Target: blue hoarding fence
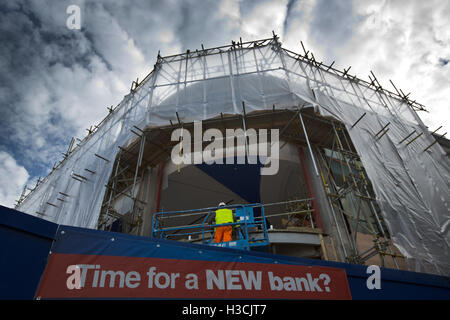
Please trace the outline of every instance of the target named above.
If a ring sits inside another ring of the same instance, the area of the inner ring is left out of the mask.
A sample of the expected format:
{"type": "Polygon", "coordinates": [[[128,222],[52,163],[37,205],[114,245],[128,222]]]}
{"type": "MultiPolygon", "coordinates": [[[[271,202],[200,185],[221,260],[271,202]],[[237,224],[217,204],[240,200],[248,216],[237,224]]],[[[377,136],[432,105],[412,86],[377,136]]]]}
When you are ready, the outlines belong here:
{"type": "Polygon", "coordinates": [[[412,272],[381,268],[381,289],[368,289],[367,282],[370,276],[367,266],[284,256],[265,253],[217,247],[144,237],[118,233],[57,225],[4,207],[0,207],[0,238],[2,242],[0,256],[0,273],[2,277],[0,292],[0,299],[32,299],[36,294],[39,282],[44,287],[48,278],[61,279],[63,286],[67,277],[66,272],[52,273],[52,270],[65,270],[65,263],[71,263],[79,258],[97,261],[115,266],[130,267],[127,261],[136,265],[136,261],[149,261],[154,264],[171,261],[170,266],[182,270],[188,261],[196,266],[204,264],[210,269],[218,270],[222,267],[233,266],[250,270],[252,266],[271,268],[278,271],[309,268],[321,270],[340,270],[345,272],[352,299],[394,299],[450,299],[450,278],[441,276],[412,272]]]}

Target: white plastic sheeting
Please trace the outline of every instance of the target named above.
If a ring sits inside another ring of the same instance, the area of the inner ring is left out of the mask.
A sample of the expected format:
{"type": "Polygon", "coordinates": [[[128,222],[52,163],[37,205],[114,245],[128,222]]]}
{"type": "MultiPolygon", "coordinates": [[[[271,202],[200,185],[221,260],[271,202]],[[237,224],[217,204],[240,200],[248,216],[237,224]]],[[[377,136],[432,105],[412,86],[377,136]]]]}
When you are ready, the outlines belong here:
{"type": "Polygon", "coordinates": [[[301,106],[314,106],[322,115],[334,117],[345,124],[371,181],[384,218],[394,243],[407,258],[410,270],[450,275],[449,232],[450,228],[449,199],[450,165],[442,149],[437,143],[427,151],[422,151],[434,140],[411,107],[399,99],[393,98],[358,81],[352,81],[297,59],[280,47],[275,40],[267,45],[233,49],[213,50],[213,54],[190,53],[182,55],[163,58],[148,77],[142,82],[136,91],[126,96],[116,109],[101,124],[95,133],[84,139],[63,163],[50,175],[19,205],[18,210],[37,216],[44,212],[44,219],[66,225],[96,228],[105,190],[119,146],[125,146],[137,137],[130,131],[135,126],[142,128],[149,126],[168,125],[170,120],[176,121],[176,111],[184,122],[203,120],[225,113],[233,114],[242,113],[242,102],[245,102],[246,112],[273,108],[297,108],[301,106]],[[397,143],[414,130],[423,134],[410,145],[397,143]],[[378,140],[373,136],[390,121],[388,133],[378,140]],[[365,111],[366,115],[354,128],[350,128],[365,111]],[[77,174],[88,178],[76,180],[77,174]]]}

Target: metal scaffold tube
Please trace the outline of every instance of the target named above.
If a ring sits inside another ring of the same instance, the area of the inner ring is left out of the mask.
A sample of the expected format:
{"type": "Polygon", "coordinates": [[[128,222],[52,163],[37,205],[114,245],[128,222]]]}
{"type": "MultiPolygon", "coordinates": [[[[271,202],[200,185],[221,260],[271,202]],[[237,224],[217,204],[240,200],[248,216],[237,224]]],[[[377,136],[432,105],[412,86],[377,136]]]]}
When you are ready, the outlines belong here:
{"type": "MultiPolygon", "coordinates": [[[[338,222],[336,213],[334,209],[334,205],[332,200],[330,199],[329,194],[330,194],[327,190],[327,186],[322,173],[322,175],[323,186],[327,195],[327,196],[332,214],[333,219],[336,226],[336,230],[338,235],[339,241],[343,250],[344,258],[345,259],[348,257],[347,250],[342,236],[340,224],[338,222]]],[[[330,175],[331,171],[327,165],[327,177],[330,175]]],[[[325,158],[321,160],[325,162],[324,165],[326,166],[325,158]]],[[[319,156],[322,157],[322,156],[319,152],[319,156]]]]}
{"type": "MultiPolygon", "coordinates": [[[[384,239],[384,241],[388,241],[388,238],[381,223],[378,213],[373,203],[373,197],[371,197],[367,188],[367,181],[364,176],[363,170],[361,169],[359,165],[356,165],[357,168],[361,173],[363,181],[362,184],[364,192],[363,194],[366,198],[369,204],[369,206],[374,217],[378,227],[384,239]]],[[[392,257],[395,266],[398,270],[399,268],[398,264],[390,243],[388,243],[388,248],[389,252],[392,257]]],[[[348,149],[350,149],[350,144],[345,134],[344,135],[344,140],[348,149]]],[[[366,216],[366,220],[370,223],[370,226],[374,229],[369,218],[368,220],[366,216]]],[[[383,260],[383,256],[380,252],[380,256],[383,260]]],[[[352,173],[353,180],[355,179],[352,173]]],[[[362,202],[361,196],[360,201],[362,202]]]]}
{"type": "Polygon", "coordinates": [[[303,120],[301,113],[302,112],[298,112],[304,134],[307,142],[309,152],[311,156],[312,161],[314,166],[316,176],[319,176],[319,174],[315,158],[312,151],[311,146],[307,132],[303,120]]]}
{"type": "MultiPolygon", "coordinates": [[[[351,244],[355,249],[357,245],[356,236],[360,219],[360,211],[364,216],[370,232],[375,238],[376,245],[374,247],[379,255],[383,266],[384,264],[384,254],[383,245],[379,244],[378,233],[373,226],[370,217],[366,216],[366,211],[362,209],[363,199],[367,201],[373,217],[377,224],[380,232],[385,240],[387,242],[387,237],[376,210],[372,202],[372,198],[369,194],[366,186],[367,182],[364,177],[362,185],[363,189],[362,191],[357,180],[356,182],[353,166],[358,167],[358,165],[352,164],[348,161],[355,161],[353,158],[349,159],[344,151],[344,147],[337,131],[335,124],[333,122],[333,130],[337,144],[337,149],[340,161],[342,174],[343,174],[343,181],[346,181],[343,170],[342,163],[345,163],[348,170],[351,181],[349,183],[350,189],[359,199],[359,206],[355,206],[353,198],[351,199],[355,210],[358,208],[354,226],[352,229],[355,234],[354,237],[350,237],[351,244]]],[[[389,255],[391,255],[393,259],[396,268],[399,268],[390,244],[388,244],[389,255]]],[[[348,148],[350,149],[350,144],[346,136],[344,131],[342,131],[344,139],[348,148]]],[[[355,256],[357,262],[360,256],[357,252],[355,256]]],[[[327,177],[330,176],[328,172],[327,177]]],[[[344,130],[342,126],[341,130],[344,130]]]]}

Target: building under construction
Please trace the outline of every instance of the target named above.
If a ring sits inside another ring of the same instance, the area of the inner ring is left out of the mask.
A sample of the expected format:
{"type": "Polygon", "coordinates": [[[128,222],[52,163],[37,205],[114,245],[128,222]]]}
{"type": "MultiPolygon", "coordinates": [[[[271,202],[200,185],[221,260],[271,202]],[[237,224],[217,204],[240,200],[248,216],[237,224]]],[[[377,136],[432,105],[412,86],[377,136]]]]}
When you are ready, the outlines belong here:
{"type": "MultiPolygon", "coordinates": [[[[450,168],[447,140],[424,125],[417,114],[423,107],[392,85],[392,92],[382,87],[373,73],[365,81],[349,74],[350,68],[341,71],[315,60],[314,55],[303,48],[302,55],[283,48],[276,34],[268,39],[246,42],[239,41],[222,47],[206,48],[166,57],[158,56],[154,68],[145,79],[133,83],[129,94],[115,107],[111,107],[105,119],[91,128],[84,140],[73,139],[62,161],[54,166],[52,172],[29,191],[25,189],[15,209],[58,224],[126,233],[149,237],[162,230],[166,239],[205,244],[213,238],[212,222],[204,217],[222,201],[233,207],[249,205],[262,211],[268,244],[261,249],[283,255],[378,266],[450,276],[449,230],[450,226],[450,168]],[[227,131],[234,131],[236,141],[244,141],[244,147],[226,144],[214,149],[215,163],[196,161],[196,146],[203,150],[213,141],[202,136],[209,129],[226,136],[227,131]],[[250,155],[264,138],[267,142],[267,157],[270,161],[251,161],[250,155]],[[261,174],[261,169],[276,164],[275,174],[261,174]],[[193,161],[174,163],[173,155],[187,157],[193,161]],[[182,134],[174,139],[173,134],[178,128],[182,134]]],[[[262,229],[250,230],[256,240],[262,229]]]]}

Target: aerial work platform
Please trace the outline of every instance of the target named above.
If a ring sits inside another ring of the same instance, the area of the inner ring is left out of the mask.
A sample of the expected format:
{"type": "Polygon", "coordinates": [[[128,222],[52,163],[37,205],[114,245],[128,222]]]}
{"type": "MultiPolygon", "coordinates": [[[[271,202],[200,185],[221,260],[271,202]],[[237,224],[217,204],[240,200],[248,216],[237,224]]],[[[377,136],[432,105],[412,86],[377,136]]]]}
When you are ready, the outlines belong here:
{"type": "Polygon", "coordinates": [[[257,247],[262,247],[267,251],[269,243],[264,207],[262,204],[249,204],[245,205],[234,205],[188,210],[164,212],[164,211],[154,214],[153,218],[152,239],[166,239],[181,240],[215,246],[247,250],[257,247]],[[232,210],[235,218],[233,223],[220,224],[220,226],[233,226],[233,241],[214,243],[214,237],[215,228],[219,226],[211,223],[215,216],[215,211],[224,208],[232,210]],[[189,218],[195,218],[194,221],[186,225],[177,225],[185,222],[189,218]],[[172,226],[165,226],[168,224],[172,226]]]}

